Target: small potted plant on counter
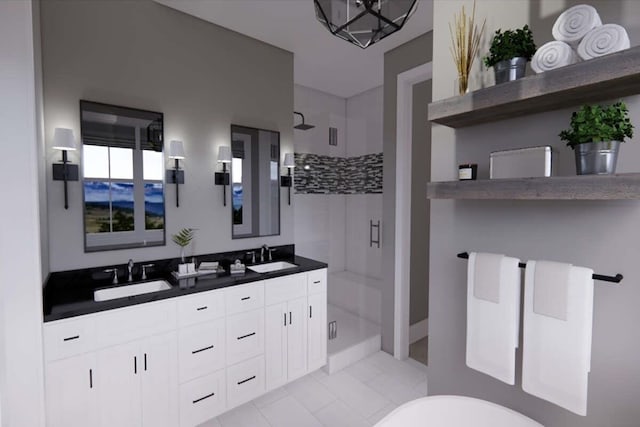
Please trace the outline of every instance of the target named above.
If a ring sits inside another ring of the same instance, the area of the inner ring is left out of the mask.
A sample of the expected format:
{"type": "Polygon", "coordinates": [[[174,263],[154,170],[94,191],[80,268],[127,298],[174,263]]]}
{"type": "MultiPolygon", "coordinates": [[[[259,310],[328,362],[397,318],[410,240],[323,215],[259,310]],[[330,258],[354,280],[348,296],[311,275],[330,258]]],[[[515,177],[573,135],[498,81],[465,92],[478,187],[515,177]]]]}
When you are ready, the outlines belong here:
{"type": "Polygon", "coordinates": [[[184,265],[185,261],[185,256],[184,251],[186,246],[188,246],[194,237],[195,229],[191,228],[184,228],[176,234],[172,235],[172,241],[181,247],[180,251],[181,261],[184,265]]]}
{"type": "Polygon", "coordinates": [[[491,43],[489,55],[484,58],[484,62],[487,67],[493,67],[494,69],[496,84],[516,80],[525,76],[526,66],[536,51],[536,46],[533,39],[533,35],[527,24],[523,28],[514,30],[507,30],[503,32],[499,28],[495,33],[491,43]]]}
{"type": "Polygon", "coordinates": [[[610,106],[590,105],[582,106],[578,111],[572,113],[570,129],[562,131],[559,135],[562,141],[566,142],[568,146],[574,149],[576,162],[576,170],[578,175],[597,174],[614,174],[615,172],[620,143],[633,136],[633,126],[630,121],[628,109],[624,102],[618,102],[610,106]]]}

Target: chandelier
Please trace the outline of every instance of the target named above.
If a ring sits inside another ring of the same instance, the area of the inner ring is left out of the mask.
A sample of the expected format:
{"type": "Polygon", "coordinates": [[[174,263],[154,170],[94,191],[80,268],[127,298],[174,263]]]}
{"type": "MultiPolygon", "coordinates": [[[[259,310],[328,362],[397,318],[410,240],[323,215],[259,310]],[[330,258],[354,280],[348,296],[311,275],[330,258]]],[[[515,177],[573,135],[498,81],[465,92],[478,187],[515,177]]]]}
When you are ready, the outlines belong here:
{"type": "Polygon", "coordinates": [[[391,34],[401,29],[408,19],[416,9],[418,0],[314,0],[316,17],[331,33],[364,49],[391,34]]]}

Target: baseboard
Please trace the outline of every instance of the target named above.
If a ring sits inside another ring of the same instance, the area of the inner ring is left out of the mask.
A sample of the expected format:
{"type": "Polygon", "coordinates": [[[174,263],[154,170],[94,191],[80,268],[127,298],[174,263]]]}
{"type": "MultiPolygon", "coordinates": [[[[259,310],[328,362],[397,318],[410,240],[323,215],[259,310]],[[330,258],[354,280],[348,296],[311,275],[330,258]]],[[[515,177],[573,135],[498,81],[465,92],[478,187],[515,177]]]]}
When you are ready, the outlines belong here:
{"type": "Polygon", "coordinates": [[[411,344],[423,338],[427,337],[428,333],[428,318],[420,321],[414,324],[410,325],[409,336],[410,345],[411,344]]]}

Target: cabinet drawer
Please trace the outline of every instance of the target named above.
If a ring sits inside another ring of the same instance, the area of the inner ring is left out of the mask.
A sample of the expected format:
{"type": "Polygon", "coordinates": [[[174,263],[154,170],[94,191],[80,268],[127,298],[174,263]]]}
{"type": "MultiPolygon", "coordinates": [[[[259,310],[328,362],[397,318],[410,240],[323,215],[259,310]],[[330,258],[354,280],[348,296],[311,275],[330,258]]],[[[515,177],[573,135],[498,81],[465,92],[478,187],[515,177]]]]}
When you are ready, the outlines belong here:
{"type": "Polygon", "coordinates": [[[99,347],[105,347],[171,331],[176,329],[176,305],[175,300],[171,300],[139,305],[115,310],[96,315],[96,335],[99,347]]]}
{"type": "Polygon", "coordinates": [[[194,427],[216,416],[225,411],[226,407],[226,388],[225,369],[197,379],[180,386],[180,427],[194,427]]]}
{"type": "Polygon", "coordinates": [[[310,271],[307,274],[307,284],[308,294],[323,293],[327,293],[327,268],[323,269],[310,271]]]}
{"type": "Polygon", "coordinates": [[[96,344],[95,335],[95,325],[93,317],[83,317],[83,318],[45,323],[43,329],[45,354],[46,360],[51,361],[79,354],[93,350],[96,344]]]}
{"type": "Polygon", "coordinates": [[[304,296],[307,294],[307,273],[299,273],[286,276],[265,280],[265,300],[267,306],[304,296]]]}
{"type": "Polygon", "coordinates": [[[265,391],[265,381],[264,377],[265,371],[264,357],[260,356],[227,368],[227,388],[228,406],[233,407],[237,406],[253,399],[265,391]]]}
{"type": "Polygon", "coordinates": [[[262,309],[227,317],[226,334],[227,366],[259,355],[264,352],[264,309],[262,309]]]}
{"type": "Polygon", "coordinates": [[[224,293],[221,289],[215,291],[205,292],[186,297],[179,298],[177,302],[178,310],[178,326],[185,326],[215,319],[225,315],[224,302],[224,293]]]}
{"type": "Polygon", "coordinates": [[[264,284],[261,280],[260,282],[237,286],[226,289],[225,294],[227,315],[239,313],[260,308],[264,306],[264,284]]]}
{"type": "Polygon", "coordinates": [[[189,327],[183,328],[179,331],[178,345],[179,361],[179,376],[181,384],[185,382],[223,368],[225,367],[225,319],[219,319],[214,321],[203,323],[189,327]]]}

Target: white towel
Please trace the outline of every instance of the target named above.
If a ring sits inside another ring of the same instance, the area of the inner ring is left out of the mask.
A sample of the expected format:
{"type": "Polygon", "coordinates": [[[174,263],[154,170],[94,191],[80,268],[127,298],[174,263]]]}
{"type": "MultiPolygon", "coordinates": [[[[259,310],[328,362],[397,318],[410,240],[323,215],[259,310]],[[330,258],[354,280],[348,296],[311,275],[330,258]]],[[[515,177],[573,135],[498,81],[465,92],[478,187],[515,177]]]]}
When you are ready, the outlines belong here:
{"type": "Polygon", "coordinates": [[[630,48],[630,41],[627,32],[622,26],[615,24],[607,24],[594,29],[588,33],[580,43],[577,50],[578,54],[583,60],[587,60],[630,48]]]}
{"type": "Polygon", "coordinates": [[[593,308],[593,270],[581,267],[571,266],[568,277],[567,294],[566,321],[544,315],[538,314],[534,311],[536,268],[545,268],[544,262],[528,261],[526,269],[525,280],[523,342],[523,363],[522,384],[523,390],[580,415],[586,415],[587,407],[588,375],[590,370],[593,308]]]}
{"type": "Polygon", "coordinates": [[[539,73],[559,68],[579,62],[580,58],[572,47],[567,43],[559,41],[552,41],[541,46],[534,55],[531,62],[531,66],[534,72],[539,73]]]}
{"type": "Polygon", "coordinates": [[[552,29],[552,33],[555,40],[565,42],[575,48],[586,35],[591,30],[602,25],[602,22],[595,8],[589,5],[575,5],[563,12],[556,20],[552,29]]]}
{"type": "Polygon", "coordinates": [[[467,319],[466,364],[471,368],[479,371],[512,385],[515,383],[515,350],[518,346],[519,331],[521,274],[518,265],[520,260],[502,255],[471,253],[469,257],[467,281],[467,319]],[[474,294],[477,272],[483,272],[484,280],[493,280],[499,291],[498,303],[478,298],[474,294]],[[492,265],[496,266],[492,272],[478,264],[492,265]],[[499,264],[494,264],[496,257],[502,257],[499,264]]]}

